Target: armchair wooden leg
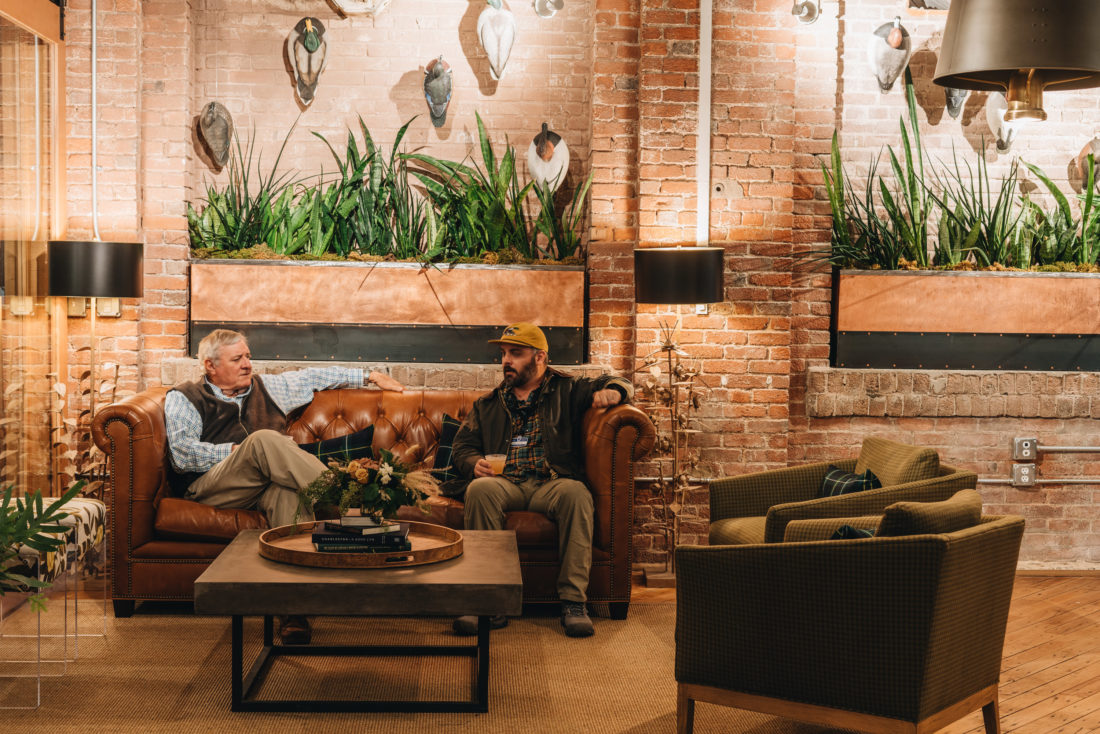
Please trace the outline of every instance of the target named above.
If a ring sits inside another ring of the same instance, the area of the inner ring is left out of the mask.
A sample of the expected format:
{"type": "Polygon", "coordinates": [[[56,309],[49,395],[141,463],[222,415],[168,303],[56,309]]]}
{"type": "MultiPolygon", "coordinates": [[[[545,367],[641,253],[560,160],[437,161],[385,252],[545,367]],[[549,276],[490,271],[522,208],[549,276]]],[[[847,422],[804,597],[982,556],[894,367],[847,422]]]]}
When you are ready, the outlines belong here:
{"type": "Polygon", "coordinates": [[[982,710],[985,730],[986,734],[1001,734],[999,722],[999,714],[998,699],[994,697],[994,700],[982,707],[982,710]]]}
{"type": "Polygon", "coordinates": [[[682,684],[678,684],[677,691],[677,734],[692,734],[693,730],[694,707],[695,701],[689,697],[686,689],[682,684]]]}
{"type": "Polygon", "coordinates": [[[629,602],[609,602],[609,615],[611,619],[618,620],[622,620],[627,618],[629,606],[629,602]]]}
{"type": "Polygon", "coordinates": [[[117,618],[126,618],[132,616],[135,606],[135,600],[126,600],[116,599],[111,602],[113,602],[114,616],[117,618]]]}

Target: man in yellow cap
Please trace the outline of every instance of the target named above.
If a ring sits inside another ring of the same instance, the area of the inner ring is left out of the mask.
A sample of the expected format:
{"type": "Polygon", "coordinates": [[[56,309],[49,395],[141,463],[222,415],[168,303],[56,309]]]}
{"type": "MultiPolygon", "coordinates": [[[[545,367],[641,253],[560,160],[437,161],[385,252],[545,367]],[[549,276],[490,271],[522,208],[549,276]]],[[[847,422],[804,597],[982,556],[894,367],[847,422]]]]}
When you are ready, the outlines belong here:
{"type": "MultiPolygon", "coordinates": [[[[592,495],[584,481],[581,423],[588,407],[608,407],[629,401],[634,390],[628,380],[607,375],[595,378],[573,377],[548,366],[548,341],[540,328],[527,322],[508,326],[500,338],[489,342],[500,345],[503,381],[496,389],[476,401],[455,437],[452,465],[461,476],[470,480],[465,493],[465,527],[471,529],[503,530],[506,511],[529,510],[545,513],[558,524],[560,569],[557,588],[562,605],[561,621],[566,634],[572,637],[588,637],[595,632],[585,606],[591,560],[594,514],[592,495]],[[486,455],[505,454],[504,469],[496,473],[486,455]]],[[[454,628],[457,634],[470,635],[477,633],[477,618],[472,616],[455,619],[454,628]]],[[[507,625],[507,617],[492,619],[494,629],[507,625]]]]}

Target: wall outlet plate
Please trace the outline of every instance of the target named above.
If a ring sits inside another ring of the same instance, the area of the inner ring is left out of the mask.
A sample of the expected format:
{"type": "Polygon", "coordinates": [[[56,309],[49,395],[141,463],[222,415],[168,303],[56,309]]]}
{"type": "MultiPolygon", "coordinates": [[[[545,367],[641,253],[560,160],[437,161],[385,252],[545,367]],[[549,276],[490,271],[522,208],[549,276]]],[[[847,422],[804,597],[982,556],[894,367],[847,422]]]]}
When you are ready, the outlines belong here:
{"type": "Polygon", "coordinates": [[[1016,487],[1031,487],[1035,486],[1036,480],[1036,465],[1031,463],[1013,465],[1012,470],[1012,485],[1016,487]]]}
{"type": "Polygon", "coordinates": [[[86,299],[83,297],[67,297],[67,317],[84,317],[86,312],[86,299]]]}
{"type": "Polygon", "coordinates": [[[95,298],[95,306],[97,315],[101,317],[109,317],[116,318],[121,316],[121,304],[119,298],[101,298],[95,298]]]}
{"type": "Polygon", "coordinates": [[[709,304],[695,304],[695,315],[707,315],[709,312],[709,304]]]}
{"type": "Polygon", "coordinates": [[[1038,441],[1036,438],[1024,437],[1015,437],[1013,440],[1013,454],[1012,458],[1015,460],[1036,460],[1038,452],[1038,441]]]}

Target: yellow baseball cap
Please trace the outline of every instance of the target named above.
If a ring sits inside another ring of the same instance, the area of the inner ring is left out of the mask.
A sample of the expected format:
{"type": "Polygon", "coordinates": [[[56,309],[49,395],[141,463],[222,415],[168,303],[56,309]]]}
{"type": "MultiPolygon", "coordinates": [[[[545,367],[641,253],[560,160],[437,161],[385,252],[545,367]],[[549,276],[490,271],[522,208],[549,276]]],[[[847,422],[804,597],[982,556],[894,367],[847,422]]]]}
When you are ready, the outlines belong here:
{"type": "Polygon", "coordinates": [[[489,340],[490,344],[510,344],[529,347],[548,352],[548,343],[544,333],[540,328],[530,323],[518,323],[507,326],[499,339],[489,340]]]}

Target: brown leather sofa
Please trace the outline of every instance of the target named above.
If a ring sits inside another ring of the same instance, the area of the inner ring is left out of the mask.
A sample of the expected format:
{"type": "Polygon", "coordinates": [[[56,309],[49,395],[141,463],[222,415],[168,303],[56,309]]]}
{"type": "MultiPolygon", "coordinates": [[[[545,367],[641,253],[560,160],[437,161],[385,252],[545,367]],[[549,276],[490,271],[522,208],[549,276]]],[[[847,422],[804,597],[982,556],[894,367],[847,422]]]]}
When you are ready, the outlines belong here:
{"type": "MultiPolygon", "coordinates": [[[[194,581],[240,530],[267,527],[263,515],[255,511],[217,509],[174,496],[168,482],[169,462],[163,410],[166,387],[150,389],[100,410],[93,420],[93,441],[108,455],[110,469],[112,598],[116,617],[132,615],[137,600],[192,600],[194,581]]],[[[584,419],[585,466],[596,507],[592,572],[587,596],[600,612],[605,603],[612,618],[626,618],[630,598],[631,582],[633,495],[633,464],[647,455],[654,443],[654,428],[643,412],[632,406],[617,406],[611,409],[589,409],[584,419]]],[[[463,419],[481,391],[430,390],[395,393],[366,389],[341,389],[318,393],[312,402],[289,417],[287,432],[300,443],[339,436],[374,425],[374,447],[387,448],[413,462],[431,461],[435,454],[443,413],[463,419]]],[[[505,526],[516,531],[520,553],[525,603],[557,603],[556,582],[559,567],[556,524],[538,512],[510,512],[505,526]]],[[[461,529],[463,520],[463,503],[449,497],[432,498],[430,521],[461,529]]],[[[403,507],[402,516],[424,520],[422,511],[403,507]]]]}

